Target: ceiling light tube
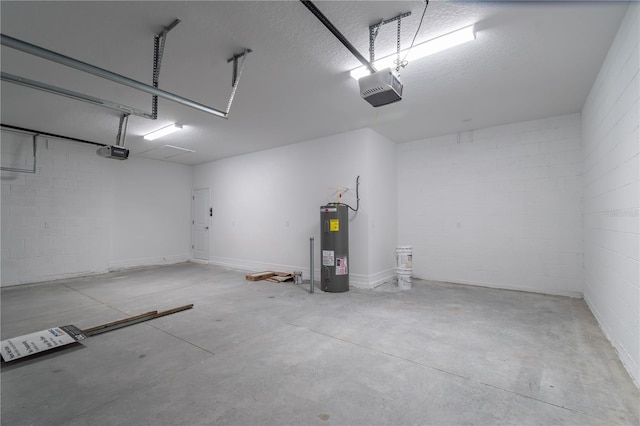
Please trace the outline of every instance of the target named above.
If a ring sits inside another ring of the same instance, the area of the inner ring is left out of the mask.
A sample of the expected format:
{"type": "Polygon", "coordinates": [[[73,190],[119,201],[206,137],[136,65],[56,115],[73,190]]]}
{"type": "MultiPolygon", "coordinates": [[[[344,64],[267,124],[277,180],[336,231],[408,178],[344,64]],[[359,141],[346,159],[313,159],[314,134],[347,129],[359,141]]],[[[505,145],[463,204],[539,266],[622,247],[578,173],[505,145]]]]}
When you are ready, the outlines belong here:
{"type": "MultiPolygon", "coordinates": [[[[460,29],[414,46],[410,49],[401,50],[401,56],[407,55],[407,61],[415,60],[447,49],[475,39],[474,24],[460,29]]],[[[375,61],[374,65],[377,69],[392,68],[396,66],[394,62],[398,55],[394,53],[375,61]]],[[[371,73],[366,67],[359,67],[350,72],[351,77],[357,80],[371,73]]]]}
{"type": "Polygon", "coordinates": [[[177,131],[182,130],[183,126],[173,123],[167,126],[152,132],[144,136],[144,140],[154,140],[161,137],[171,134],[177,131]]]}

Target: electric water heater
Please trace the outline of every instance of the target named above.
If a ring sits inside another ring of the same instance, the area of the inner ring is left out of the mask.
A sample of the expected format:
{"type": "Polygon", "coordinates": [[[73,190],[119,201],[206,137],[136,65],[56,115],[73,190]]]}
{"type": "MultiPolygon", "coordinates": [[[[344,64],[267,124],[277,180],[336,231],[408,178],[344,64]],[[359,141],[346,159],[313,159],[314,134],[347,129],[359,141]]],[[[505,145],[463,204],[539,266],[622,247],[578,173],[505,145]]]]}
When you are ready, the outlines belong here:
{"type": "Polygon", "coordinates": [[[343,204],[329,204],[320,208],[321,236],[321,290],[327,292],[344,292],[349,290],[349,247],[348,224],[348,207],[343,204]]]}

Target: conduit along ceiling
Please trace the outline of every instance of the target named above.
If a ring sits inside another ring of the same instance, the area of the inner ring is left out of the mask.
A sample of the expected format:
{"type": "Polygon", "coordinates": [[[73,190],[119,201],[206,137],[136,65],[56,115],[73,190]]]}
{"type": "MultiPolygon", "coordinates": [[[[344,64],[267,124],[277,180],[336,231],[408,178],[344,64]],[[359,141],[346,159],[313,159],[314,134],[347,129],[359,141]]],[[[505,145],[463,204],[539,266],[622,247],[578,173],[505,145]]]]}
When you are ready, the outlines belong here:
{"type": "MultiPolygon", "coordinates": [[[[469,25],[475,25],[476,40],[412,62],[400,73],[405,92],[401,101],[375,109],[360,97],[357,81],[350,77],[350,71],[362,65],[301,3],[288,1],[231,2],[111,1],[37,2],[1,1],[1,33],[148,84],[153,84],[153,37],[178,18],[182,21],[167,34],[159,82],[161,89],[224,111],[232,91],[232,65],[226,61],[235,53],[251,48],[227,120],[160,98],[157,120],[129,116],[126,143],[133,153],[185,164],[196,164],[367,127],[398,143],[444,134],[580,111],[624,14],[627,3],[567,2],[430,2],[416,44],[469,25]],[[147,133],[173,123],[183,125],[182,131],[151,141],[142,138],[147,133]]],[[[3,81],[1,88],[2,124],[27,128],[114,145],[121,114],[112,110],[3,81]]],[[[1,51],[3,72],[148,111],[152,95],[3,46],[1,51]]],[[[409,47],[425,7],[422,1],[331,2],[314,3],[364,56],[368,57],[370,25],[406,12],[412,15],[402,19],[401,46],[409,47]]],[[[376,57],[383,57],[396,51],[396,26],[387,24],[376,37],[376,57]]]]}

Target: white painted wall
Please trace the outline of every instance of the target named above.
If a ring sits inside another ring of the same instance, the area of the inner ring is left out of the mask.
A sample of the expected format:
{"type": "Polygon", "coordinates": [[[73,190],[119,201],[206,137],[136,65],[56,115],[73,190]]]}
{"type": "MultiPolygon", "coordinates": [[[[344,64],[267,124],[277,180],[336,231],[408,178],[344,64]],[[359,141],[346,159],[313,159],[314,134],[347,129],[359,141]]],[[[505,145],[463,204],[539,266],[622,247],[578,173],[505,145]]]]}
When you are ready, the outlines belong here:
{"type": "Polygon", "coordinates": [[[576,296],[582,296],[582,240],[580,158],[580,115],[576,114],[525,122],[400,144],[398,148],[398,210],[400,243],[413,246],[414,276],[419,278],[545,293],[576,296]]]}
{"type": "Polygon", "coordinates": [[[583,156],[585,278],[584,297],[636,384],[640,387],[640,286],[639,282],[640,260],[640,187],[639,183],[640,121],[640,83],[639,79],[640,61],[640,5],[634,2],[630,6],[591,91],[582,113],[583,156]]]}
{"type": "Polygon", "coordinates": [[[395,144],[367,128],[347,133],[199,165],[194,167],[194,188],[210,188],[213,211],[210,263],[247,270],[303,270],[308,277],[309,267],[309,237],[315,237],[316,262],[315,273],[319,281],[320,236],[319,223],[319,206],[337,200],[328,187],[344,186],[352,188],[344,194],[343,202],[356,207],[355,177],[361,175],[360,196],[361,200],[359,213],[350,215],[350,282],[352,286],[371,287],[391,277],[394,263],[393,250],[396,238],[395,185],[395,144]]]}
{"type": "Polygon", "coordinates": [[[371,131],[367,152],[368,164],[367,175],[370,191],[367,192],[369,221],[368,225],[369,247],[369,279],[371,286],[383,282],[395,274],[395,248],[398,244],[397,237],[397,214],[397,144],[371,131]]]}
{"type": "Polygon", "coordinates": [[[173,263],[189,260],[191,243],[191,199],[192,167],[133,156],[128,160],[123,162],[117,161],[113,166],[114,180],[113,215],[114,221],[111,226],[110,268],[118,268],[152,264],[173,263]]]}
{"type": "MultiPolygon", "coordinates": [[[[98,157],[95,152],[98,147],[54,139],[38,139],[37,174],[2,172],[1,239],[2,249],[1,282],[3,286],[105,272],[109,269],[188,260],[190,249],[190,213],[191,167],[134,157],[122,162],[98,157]]],[[[3,132],[3,137],[10,137],[8,132],[3,132]]]]}

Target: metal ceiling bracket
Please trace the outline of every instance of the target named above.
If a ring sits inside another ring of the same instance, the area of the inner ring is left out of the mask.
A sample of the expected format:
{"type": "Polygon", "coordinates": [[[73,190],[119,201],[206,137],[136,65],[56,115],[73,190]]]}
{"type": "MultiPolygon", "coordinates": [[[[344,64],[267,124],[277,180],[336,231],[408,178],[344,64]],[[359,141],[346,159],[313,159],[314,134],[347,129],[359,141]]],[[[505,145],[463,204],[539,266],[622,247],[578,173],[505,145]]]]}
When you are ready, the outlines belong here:
{"type": "Polygon", "coordinates": [[[251,49],[245,49],[242,53],[238,54],[234,54],[233,57],[227,60],[227,63],[233,61],[232,91],[227,105],[226,114],[228,115],[235,95],[246,58],[252,51],[251,49]],[[238,58],[242,58],[239,70],[238,67],[238,58]]]}
{"type": "Polygon", "coordinates": [[[126,134],[128,123],[129,114],[123,114],[120,118],[118,132],[116,137],[116,141],[115,145],[118,146],[124,147],[125,143],[126,134]]]}
{"type": "Polygon", "coordinates": [[[400,41],[400,36],[399,31],[400,27],[401,19],[407,17],[411,15],[411,12],[407,12],[399,15],[395,17],[387,19],[375,24],[369,26],[369,45],[370,61],[372,64],[375,60],[375,39],[381,27],[389,23],[397,21],[398,29],[398,33],[397,44],[399,47],[400,41]]]}
{"type": "MultiPolygon", "coordinates": [[[[253,51],[250,49],[245,49],[244,51],[238,54],[234,54],[232,58],[228,59],[227,62],[228,63],[233,61],[232,87],[237,85],[236,84],[236,80],[238,79],[238,59],[245,57],[247,55],[253,51]]],[[[241,69],[244,63],[244,58],[241,64],[241,69]]]]}
{"type": "MultiPolygon", "coordinates": [[[[153,86],[158,89],[159,85],[159,77],[167,33],[182,21],[179,19],[175,19],[170,25],[165,27],[159,34],[154,35],[154,44],[153,67],[153,86]]],[[[152,95],[152,113],[153,119],[157,119],[158,101],[158,95],[152,95]]]]}

